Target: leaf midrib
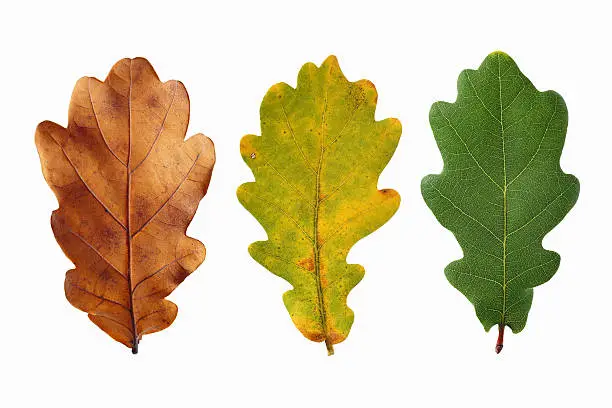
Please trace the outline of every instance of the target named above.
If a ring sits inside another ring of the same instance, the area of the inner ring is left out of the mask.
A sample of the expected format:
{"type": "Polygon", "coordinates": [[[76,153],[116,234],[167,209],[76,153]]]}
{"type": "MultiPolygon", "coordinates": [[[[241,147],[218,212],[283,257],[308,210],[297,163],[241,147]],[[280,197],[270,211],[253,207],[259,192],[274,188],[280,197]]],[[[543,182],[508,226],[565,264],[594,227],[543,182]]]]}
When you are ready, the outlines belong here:
{"type": "Polygon", "coordinates": [[[324,106],[321,121],[320,148],[318,164],[315,174],[316,178],[315,193],[314,224],[313,238],[314,262],[319,307],[322,324],[322,328],[325,336],[325,343],[329,356],[334,354],[332,339],[328,336],[327,315],[324,300],[323,291],[323,287],[321,279],[320,256],[321,247],[327,242],[326,238],[321,245],[318,232],[319,226],[319,215],[320,205],[325,201],[327,197],[320,198],[321,186],[321,176],[325,153],[329,150],[329,148],[337,142],[344,132],[344,131],[353,119],[356,112],[364,102],[362,100],[358,103],[333,141],[327,143],[323,131],[328,105],[328,91],[326,87],[325,91],[324,106]]]}
{"type": "Polygon", "coordinates": [[[131,219],[131,183],[132,173],[131,169],[132,149],[132,105],[132,89],[133,85],[132,70],[132,66],[133,60],[130,60],[129,74],[130,72],[128,99],[128,154],[126,170],[127,180],[127,194],[126,207],[127,220],[126,225],[127,229],[128,249],[128,265],[127,272],[129,292],[129,302],[130,316],[133,334],[132,347],[132,353],[136,354],[138,351],[138,339],[134,309],[134,288],[132,284],[133,248],[133,239],[131,219]]]}
{"type": "Polygon", "coordinates": [[[334,354],[333,345],[328,335],[327,320],[326,311],[323,296],[323,289],[321,279],[320,256],[319,236],[318,232],[319,224],[319,211],[322,201],[320,198],[321,183],[320,182],[323,159],[325,151],[323,132],[323,126],[324,126],[328,100],[327,95],[327,88],[324,100],[324,106],[321,121],[320,148],[318,164],[316,172],[315,202],[314,215],[313,247],[314,253],[314,262],[318,301],[323,330],[325,338],[325,344],[329,355],[334,354]]]}
{"type": "Polygon", "coordinates": [[[508,187],[507,178],[505,143],[503,116],[504,109],[503,108],[502,91],[501,74],[500,53],[497,54],[498,70],[499,102],[500,116],[499,120],[501,128],[502,151],[503,161],[503,175],[504,179],[503,190],[503,268],[503,281],[502,290],[503,294],[502,313],[500,325],[500,330],[504,329],[506,313],[507,293],[507,240],[508,236],[507,232],[508,218],[507,187],[508,187]]]}

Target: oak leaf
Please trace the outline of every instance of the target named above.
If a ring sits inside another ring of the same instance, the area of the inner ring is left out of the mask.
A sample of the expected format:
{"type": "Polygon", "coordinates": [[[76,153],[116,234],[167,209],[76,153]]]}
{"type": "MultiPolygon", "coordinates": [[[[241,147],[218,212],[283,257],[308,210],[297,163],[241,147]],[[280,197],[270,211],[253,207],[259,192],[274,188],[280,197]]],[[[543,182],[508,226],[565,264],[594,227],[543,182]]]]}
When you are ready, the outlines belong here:
{"type": "Polygon", "coordinates": [[[465,257],[448,265],[445,270],[446,278],[473,303],[478,317],[486,330],[497,324],[500,330],[496,350],[501,352],[505,325],[518,334],[525,326],[533,295],[533,287],[543,284],[554,275],[560,265],[560,255],[541,246],[543,237],[561,221],[577,201],[580,183],[574,176],[563,173],[559,164],[567,127],[567,108],[561,96],[553,91],[539,92],[521,72],[513,60],[503,52],[495,52],[487,57],[478,70],[464,70],[459,77],[456,103],[436,102],[430,110],[430,123],[444,162],[442,174],[426,176],[422,181],[422,193],[426,202],[441,224],[455,234],[465,257]]]}
{"type": "Polygon", "coordinates": [[[260,111],[262,136],[248,135],[242,139],[240,148],[243,159],[254,173],[256,181],[241,185],[236,193],[240,201],[258,220],[267,232],[268,240],[252,243],[248,250],[254,259],[272,272],[292,284],[294,288],[284,294],[283,299],[294,323],[304,336],[315,342],[325,342],[329,354],[333,354],[333,345],[347,338],[354,319],[353,312],[346,304],[348,293],[363,277],[364,269],[361,265],[347,264],[346,257],[352,245],[381,226],[398,210],[401,197],[391,189],[377,190],[377,182],[380,174],[393,155],[401,134],[401,125],[397,119],[374,121],[377,93],[373,84],[366,80],[351,83],[344,76],[335,57],[331,56],[319,67],[309,62],[300,69],[296,90],[284,83],[275,84],[264,97],[260,111]]]}
{"type": "Polygon", "coordinates": [[[113,338],[137,352],[139,341],[143,335],[163,330],[173,322],[177,313],[177,306],[165,298],[192,272],[204,261],[205,247],[201,242],[186,236],[186,230],[208,188],[215,157],[213,143],[201,133],[183,141],[189,120],[189,99],[183,84],[177,81],[161,82],[147,59],[122,59],[115,64],[104,82],[86,77],[77,81],[70,103],[68,127],[64,128],[52,122],[41,122],[36,131],[36,142],[45,178],[58,199],[59,208],[52,213],[51,224],[57,242],[76,267],[66,273],[65,294],[72,305],[88,313],[90,320],[113,338]]]}

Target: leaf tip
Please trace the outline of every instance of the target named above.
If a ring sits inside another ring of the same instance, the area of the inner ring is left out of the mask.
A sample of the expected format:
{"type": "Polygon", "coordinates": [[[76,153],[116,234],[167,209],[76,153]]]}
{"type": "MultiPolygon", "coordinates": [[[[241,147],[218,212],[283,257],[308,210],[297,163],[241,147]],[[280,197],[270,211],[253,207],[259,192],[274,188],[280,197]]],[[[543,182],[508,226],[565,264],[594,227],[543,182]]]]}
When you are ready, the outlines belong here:
{"type": "Polygon", "coordinates": [[[339,65],[338,58],[334,55],[332,54],[328,56],[323,63],[323,65],[330,66],[338,67],[339,69],[339,65]]]}
{"type": "Polygon", "coordinates": [[[506,53],[500,50],[496,50],[488,55],[485,61],[490,60],[488,61],[494,60],[499,62],[500,60],[513,65],[517,65],[516,64],[512,57],[506,53]]]}
{"type": "Polygon", "coordinates": [[[494,56],[498,55],[500,56],[509,58],[509,55],[506,53],[500,50],[495,50],[497,51],[494,51],[489,55],[494,56]]]}

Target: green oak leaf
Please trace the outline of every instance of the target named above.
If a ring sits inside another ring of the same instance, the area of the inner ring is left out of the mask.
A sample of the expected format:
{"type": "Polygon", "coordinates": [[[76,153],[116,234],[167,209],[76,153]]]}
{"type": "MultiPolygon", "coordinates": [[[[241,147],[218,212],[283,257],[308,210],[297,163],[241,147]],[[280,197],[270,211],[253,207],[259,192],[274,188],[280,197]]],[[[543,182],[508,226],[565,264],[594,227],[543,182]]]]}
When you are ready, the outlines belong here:
{"type": "Polygon", "coordinates": [[[533,288],[548,281],[559,268],[560,255],[542,248],[542,238],[560,222],[576,202],[579,192],[579,183],[576,177],[563,173],[559,164],[567,127],[567,109],[562,97],[553,91],[539,92],[521,72],[509,56],[500,51],[489,55],[477,70],[464,70],[458,78],[458,96],[455,103],[438,102],[433,104],[430,113],[430,123],[444,162],[442,174],[425,176],[421,188],[424,199],[440,223],[454,234],[463,251],[464,257],[449,264],[445,269],[446,278],[473,303],[478,317],[486,330],[497,324],[500,330],[496,351],[500,352],[503,346],[504,327],[509,326],[515,334],[524,328],[533,297],[533,288]]]}
{"type": "Polygon", "coordinates": [[[397,192],[389,189],[377,190],[377,183],[380,174],[394,153],[401,134],[401,123],[396,119],[375,120],[377,93],[373,84],[365,79],[352,83],[345,78],[334,55],[330,57],[319,67],[311,63],[305,64],[299,72],[297,88],[281,83],[272,86],[264,97],[260,110],[262,136],[248,135],[241,140],[240,150],[243,158],[254,174],[256,181],[241,185],[237,192],[239,200],[255,217],[267,232],[268,240],[252,243],[248,251],[256,261],[291,284],[293,288],[284,294],[283,300],[295,325],[305,337],[316,342],[325,342],[329,355],[333,354],[333,345],[346,339],[354,319],[353,311],[346,304],[348,293],[363,277],[364,269],[361,265],[347,264],[346,257],[351,247],[359,240],[382,226],[398,209],[400,198],[397,192]]]}

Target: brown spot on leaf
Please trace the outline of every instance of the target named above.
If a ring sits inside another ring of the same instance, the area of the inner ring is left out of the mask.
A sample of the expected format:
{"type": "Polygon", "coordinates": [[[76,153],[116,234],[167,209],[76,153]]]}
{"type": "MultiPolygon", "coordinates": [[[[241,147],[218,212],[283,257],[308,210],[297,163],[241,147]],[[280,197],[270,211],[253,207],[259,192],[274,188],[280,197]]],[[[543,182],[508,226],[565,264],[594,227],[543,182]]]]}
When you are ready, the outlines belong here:
{"type": "Polygon", "coordinates": [[[106,282],[110,280],[111,278],[111,273],[107,267],[98,274],[99,279],[104,282],[106,282]]]}
{"type": "Polygon", "coordinates": [[[328,333],[328,337],[332,343],[333,344],[337,344],[345,340],[346,336],[340,333],[333,329],[330,329],[328,333]]]}
{"type": "Polygon", "coordinates": [[[299,266],[310,271],[314,271],[315,267],[314,262],[314,260],[310,257],[302,259],[298,262],[298,264],[299,266]]]}
{"type": "Polygon", "coordinates": [[[159,108],[160,106],[159,100],[155,94],[151,94],[148,99],[147,101],[147,105],[152,108],[159,108]]]}

